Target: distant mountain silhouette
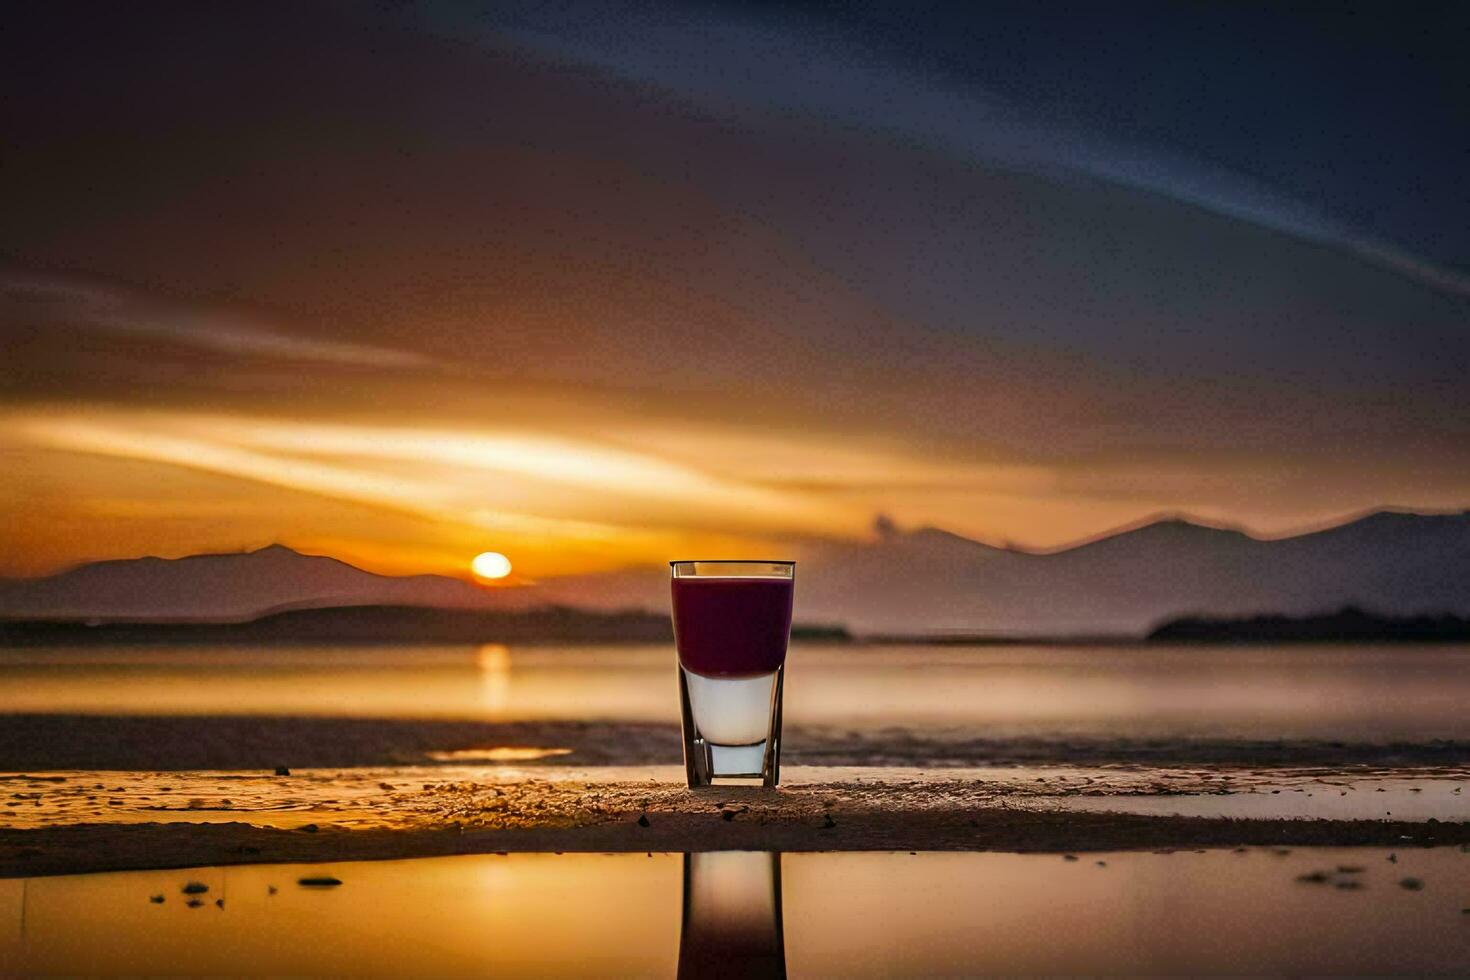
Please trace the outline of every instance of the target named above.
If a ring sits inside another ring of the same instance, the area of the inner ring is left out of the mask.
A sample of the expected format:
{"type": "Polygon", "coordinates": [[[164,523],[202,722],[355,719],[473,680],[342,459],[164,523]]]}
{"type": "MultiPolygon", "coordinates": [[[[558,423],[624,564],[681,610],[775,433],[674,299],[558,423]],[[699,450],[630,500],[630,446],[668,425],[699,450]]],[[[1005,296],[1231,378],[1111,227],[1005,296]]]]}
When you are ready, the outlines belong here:
{"type": "MultiPolygon", "coordinates": [[[[1470,513],[1427,515],[1384,511],[1324,530],[1269,541],[1180,518],[1162,519],[1062,550],[1046,553],[989,545],[933,528],[905,531],[885,522],[872,541],[813,544],[798,551],[797,618],[806,622],[842,623],[857,634],[1072,635],[1144,635],[1160,623],[1185,616],[1242,617],[1266,614],[1301,616],[1355,605],[1391,617],[1470,612],[1470,513]]],[[[662,613],[668,609],[668,569],[648,568],[547,580],[533,588],[487,589],[444,576],[381,577],[331,558],[308,556],[277,546],[243,554],[99,562],[44,579],[0,581],[0,617],[123,619],[249,619],[272,610],[296,607],[389,605],[508,611],[555,605],[601,610],[644,609],[662,613]]]]}
{"type": "Polygon", "coordinates": [[[1272,615],[1238,618],[1187,617],[1171,621],[1155,629],[1147,639],[1156,642],[1187,643],[1276,642],[1425,642],[1470,641],[1470,618],[1451,615],[1398,617],[1383,616],[1353,607],[1348,607],[1334,613],[1299,617],[1272,615]]]}
{"type": "Polygon", "coordinates": [[[528,605],[523,589],[488,589],[451,577],[432,575],[380,576],[331,557],[305,555],[278,544],[254,552],[202,555],[173,559],[151,557],[94,562],[50,577],[25,580],[0,580],[0,616],[14,618],[87,618],[109,620],[244,620],[272,610],[296,607],[363,605],[403,605],[475,609],[503,608],[528,605]]]}
{"type": "Polygon", "coordinates": [[[820,549],[799,570],[798,596],[804,616],[839,620],[860,631],[912,630],[918,624],[931,631],[976,630],[1014,634],[1143,633],[1165,619],[1202,612],[1223,617],[1273,613],[1300,615],[1357,604],[1390,615],[1470,611],[1470,514],[1424,515],[1382,512],[1324,530],[1269,541],[1172,517],[1056,552],[1037,553],[993,547],[931,530],[891,534],[872,544],[820,549]]]}
{"type": "MultiPolygon", "coordinates": [[[[1470,613],[1470,513],[1427,515],[1383,511],[1327,529],[1279,539],[1263,539],[1173,516],[1054,552],[1036,552],[985,544],[930,527],[904,532],[887,522],[869,542],[826,543],[798,553],[797,615],[808,621],[842,622],[856,634],[1074,635],[1142,635],[1163,621],[1186,615],[1246,616],[1264,613],[1304,615],[1355,604],[1391,615],[1470,613]]],[[[549,582],[543,595],[561,602],[585,595],[608,607],[640,605],[662,598],[666,572],[638,571],[549,582]]]]}

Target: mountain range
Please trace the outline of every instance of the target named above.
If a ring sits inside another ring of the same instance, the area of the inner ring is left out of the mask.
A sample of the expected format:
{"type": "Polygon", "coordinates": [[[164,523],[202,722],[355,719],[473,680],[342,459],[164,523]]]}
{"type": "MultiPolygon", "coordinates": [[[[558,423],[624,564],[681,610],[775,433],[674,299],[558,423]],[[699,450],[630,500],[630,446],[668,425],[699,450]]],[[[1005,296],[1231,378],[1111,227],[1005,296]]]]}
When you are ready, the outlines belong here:
{"type": "Polygon", "coordinates": [[[1185,519],[1163,519],[1059,551],[1042,553],[986,545],[938,530],[890,531],[872,543],[823,547],[811,563],[815,573],[798,578],[804,616],[846,623],[854,632],[971,631],[1006,634],[1142,634],[1159,622],[1185,615],[1245,616],[1266,613],[1305,615],[1355,606],[1389,616],[1470,611],[1470,514],[1417,514],[1382,511],[1334,527],[1284,538],[1260,539],[1236,529],[1212,527],[1185,519]]]}
{"type": "MultiPolygon", "coordinates": [[[[990,545],[935,528],[903,530],[880,518],[869,541],[812,544],[798,552],[797,615],[807,622],[843,623],[853,634],[1018,636],[1143,635],[1162,622],[1183,616],[1309,615],[1354,606],[1388,616],[1470,612],[1470,512],[1431,515],[1382,510],[1329,528],[1270,540],[1180,517],[1160,518],[1067,548],[1046,552],[990,545]]],[[[563,602],[594,602],[605,608],[665,602],[666,571],[634,571],[549,582],[543,594],[563,602]]]]}
{"type": "Polygon", "coordinates": [[[503,609],[526,605],[506,599],[507,590],[484,588],[464,580],[440,575],[388,576],[374,574],[332,557],[301,554],[281,544],[249,552],[197,555],[174,559],[148,557],[91,562],[46,578],[0,580],[0,617],[15,618],[78,619],[146,621],[242,621],[270,612],[292,609],[359,605],[420,606],[460,609],[503,609]]]}
{"type": "MultiPolygon", "coordinates": [[[[1182,518],[1160,519],[1061,550],[1042,552],[994,546],[930,527],[906,531],[880,520],[870,541],[810,544],[798,550],[797,618],[805,622],[840,623],[858,635],[1142,635],[1163,621],[1183,616],[1309,615],[1353,605],[1389,617],[1470,612],[1470,513],[1422,514],[1380,511],[1334,527],[1283,538],[1264,539],[1182,518]]],[[[667,569],[640,569],[555,579],[524,588],[485,588],[447,575],[381,576],[329,557],[305,555],[279,545],[250,552],[169,559],[145,558],[97,562],[44,578],[0,581],[0,617],[148,621],[237,621],[284,609],[381,605],[505,611],[555,605],[600,609],[667,609],[667,569]]]]}

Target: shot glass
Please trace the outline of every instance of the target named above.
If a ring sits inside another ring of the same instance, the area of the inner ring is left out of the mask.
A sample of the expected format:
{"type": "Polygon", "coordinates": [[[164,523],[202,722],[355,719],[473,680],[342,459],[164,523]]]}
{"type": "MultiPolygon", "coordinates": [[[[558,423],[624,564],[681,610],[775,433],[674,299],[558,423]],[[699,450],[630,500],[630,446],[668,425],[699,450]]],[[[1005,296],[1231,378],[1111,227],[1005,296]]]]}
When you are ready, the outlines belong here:
{"type": "Polygon", "coordinates": [[[795,563],[790,561],[671,561],[673,623],[677,650],[684,756],[689,787],[711,786],[717,781],[759,781],[768,788],[778,785],[784,668],[792,617],[795,563]]]}

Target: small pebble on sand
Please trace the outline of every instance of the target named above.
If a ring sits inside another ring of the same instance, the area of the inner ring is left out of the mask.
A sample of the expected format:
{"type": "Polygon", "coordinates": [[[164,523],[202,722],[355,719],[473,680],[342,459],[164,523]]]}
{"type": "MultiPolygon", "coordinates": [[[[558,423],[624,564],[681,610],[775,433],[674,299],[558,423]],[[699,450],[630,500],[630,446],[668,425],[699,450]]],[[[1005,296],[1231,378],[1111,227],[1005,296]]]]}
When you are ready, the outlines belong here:
{"type": "Polygon", "coordinates": [[[1407,890],[1415,891],[1422,890],[1424,886],[1422,880],[1412,877],[1407,877],[1399,881],[1399,886],[1407,890]]]}

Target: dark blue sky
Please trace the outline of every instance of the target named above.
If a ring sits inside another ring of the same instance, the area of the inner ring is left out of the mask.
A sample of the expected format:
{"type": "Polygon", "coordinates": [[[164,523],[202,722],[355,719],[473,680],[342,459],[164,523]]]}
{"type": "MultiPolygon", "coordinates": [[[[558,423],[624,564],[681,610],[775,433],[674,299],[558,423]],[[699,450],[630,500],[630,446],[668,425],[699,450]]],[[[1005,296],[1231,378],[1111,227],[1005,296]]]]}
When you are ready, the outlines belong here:
{"type": "Polygon", "coordinates": [[[985,4],[611,5],[491,5],[478,11],[456,5],[411,8],[411,19],[472,38],[498,27],[552,52],[707,99],[717,93],[844,119],[871,118],[875,125],[931,137],[944,129],[964,143],[989,143],[991,162],[1018,163],[996,140],[994,118],[954,112],[953,101],[968,98],[1004,113],[1010,126],[1051,131],[1056,143],[1022,165],[1049,163],[1156,189],[1257,219],[1274,211],[1283,227],[1325,239],[1354,241],[1366,251],[1402,251],[1403,265],[1423,262],[1463,274],[1470,263],[1470,186],[1460,176],[1470,168],[1470,76],[1463,53],[1470,44],[1470,8],[1463,4],[1277,5],[1146,3],[1092,4],[985,4]],[[933,119],[939,98],[952,103],[946,119],[933,119]]]}
{"type": "Polygon", "coordinates": [[[1470,5],[1452,2],[1400,4],[1002,3],[971,5],[810,5],[804,14],[854,31],[875,46],[1045,111],[1140,142],[1175,147],[1268,182],[1448,264],[1470,265],[1470,57],[1470,5]]]}

